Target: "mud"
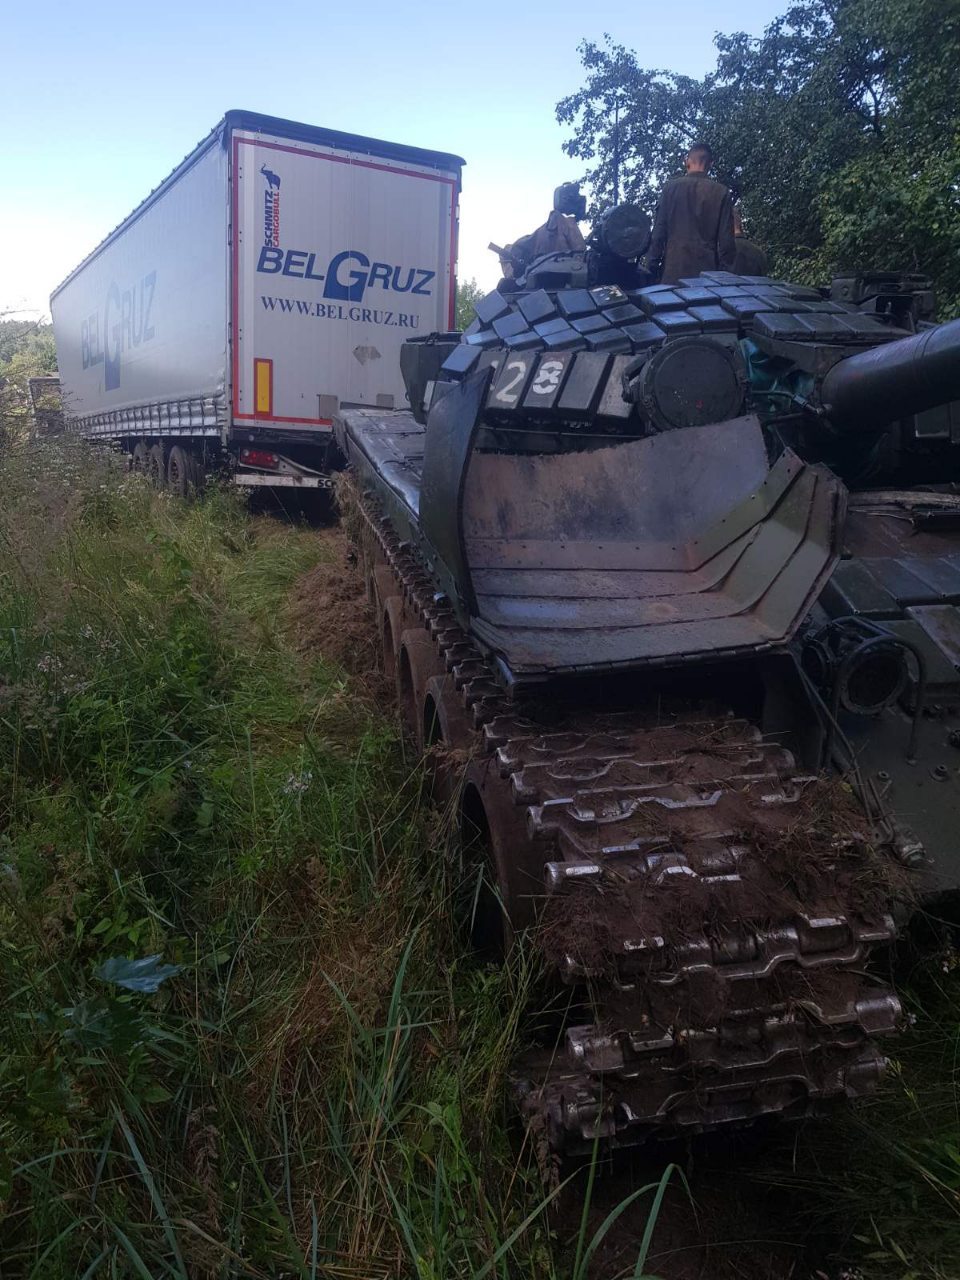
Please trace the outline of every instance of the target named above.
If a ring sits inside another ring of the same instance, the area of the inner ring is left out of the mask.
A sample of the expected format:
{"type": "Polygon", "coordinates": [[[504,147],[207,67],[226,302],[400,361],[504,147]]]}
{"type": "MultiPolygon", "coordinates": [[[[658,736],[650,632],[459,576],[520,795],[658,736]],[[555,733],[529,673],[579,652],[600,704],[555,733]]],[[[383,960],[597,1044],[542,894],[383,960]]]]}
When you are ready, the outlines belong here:
{"type": "Polygon", "coordinates": [[[354,677],[368,697],[380,701],[393,696],[393,685],[381,673],[376,633],[361,571],[343,528],[338,526],[317,531],[320,560],[297,583],[291,595],[290,616],[297,647],[303,655],[320,654],[327,661],[337,664],[354,677]]]}
{"type": "MultiPolygon", "coordinates": [[[[641,1186],[656,1186],[670,1161],[675,1165],[649,1244],[644,1275],[662,1280],[813,1280],[818,1271],[838,1280],[836,1270],[820,1271],[826,1242],[811,1236],[805,1225],[801,1207],[775,1185],[772,1175],[783,1156],[784,1140],[765,1150],[764,1140],[753,1137],[711,1142],[618,1162],[597,1178],[588,1217],[587,1240],[592,1238],[610,1212],[641,1186]]],[[[588,1270],[588,1280],[629,1280],[634,1274],[654,1196],[653,1189],[640,1196],[618,1218],[601,1243],[588,1270]]],[[[578,1178],[565,1193],[570,1206],[561,1210],[568,1221],[580,1221],[585,1187],[578,1178]]]]}
{"type": "MultiPolygon", "coordinates": [[[[668,948],[704,936],[719,940],[747,936],[752,930],[769,928],[777,920],[854,914],[867,922],[880,922],[889,911],[891,902],[912,892],[906,872],[872,845],[865,813],[844,783],[818,779],[810,783],[795,801],[781,805],[758,805],[747,793],[725,792],[714,807],[667,811],[653,803],[638,815],[651,836],[663,837],[664,847],[683,855],[692,869],[702,874],[705,860],[713,852],[706,839],[722,831],[729,842],[752,850],[737,866],[738,878],[730,882],[712,882],[697,875],[649,876],[640,878],[611,864],[599,884],[578,883],[547,901],[540,935],[541,947],[554,964],[572,953],[589,972],[611,975],[621,939],[663,937],[668,948]]],[[[704,779],[702,753],[681,761],[675,776],[687,777],[692,769],[704,779]]]]}

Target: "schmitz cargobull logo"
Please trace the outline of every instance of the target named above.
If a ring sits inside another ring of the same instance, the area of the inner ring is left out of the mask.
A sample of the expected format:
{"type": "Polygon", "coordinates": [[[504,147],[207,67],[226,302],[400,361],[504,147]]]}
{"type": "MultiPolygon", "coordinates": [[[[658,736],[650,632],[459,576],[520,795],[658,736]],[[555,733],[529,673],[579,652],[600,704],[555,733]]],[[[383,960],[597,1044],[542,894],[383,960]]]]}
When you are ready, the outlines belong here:
{"type": "Polygon", "coordinates": [[[279,176],[262,164],[260,171],[264,177],[267,185],[264,195],[264,244],[268,246],[278,246],[280,242],[280,190],[281,180],[279,176]]]}

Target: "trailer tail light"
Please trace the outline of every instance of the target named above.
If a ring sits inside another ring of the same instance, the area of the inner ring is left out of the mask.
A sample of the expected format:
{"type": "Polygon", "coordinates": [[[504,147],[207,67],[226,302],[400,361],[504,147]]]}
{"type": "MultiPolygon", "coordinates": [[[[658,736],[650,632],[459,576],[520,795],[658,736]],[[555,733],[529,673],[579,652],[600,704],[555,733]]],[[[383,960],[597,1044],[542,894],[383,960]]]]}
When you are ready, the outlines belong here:
{"type": "Polygon", "coordinates": [[[273,359],[254,358],[254,408],[255,416],[271,416],[273,411],[273,359]]]}
{"type": "Polygon", "coordinates": [[[267,469],[277,469],[279,465],[278,456],[266,450],[251,448],[241,448],[240,459],[242,465],[267,469]]]}

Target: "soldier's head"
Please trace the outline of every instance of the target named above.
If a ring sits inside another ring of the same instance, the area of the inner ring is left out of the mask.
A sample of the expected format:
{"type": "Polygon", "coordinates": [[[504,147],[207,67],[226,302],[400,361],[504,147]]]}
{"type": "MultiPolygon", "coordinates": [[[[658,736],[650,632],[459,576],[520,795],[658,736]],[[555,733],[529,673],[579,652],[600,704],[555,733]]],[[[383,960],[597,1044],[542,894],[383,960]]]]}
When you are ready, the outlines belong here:
{"type": "Polygon", "coordinates": [[[688,173],[698,172],[705,173],[709,170],[713,162],[713,155],[709,146],[703,142],[697,142],[687,151],[685,159],[685,168],[688,173]]]}

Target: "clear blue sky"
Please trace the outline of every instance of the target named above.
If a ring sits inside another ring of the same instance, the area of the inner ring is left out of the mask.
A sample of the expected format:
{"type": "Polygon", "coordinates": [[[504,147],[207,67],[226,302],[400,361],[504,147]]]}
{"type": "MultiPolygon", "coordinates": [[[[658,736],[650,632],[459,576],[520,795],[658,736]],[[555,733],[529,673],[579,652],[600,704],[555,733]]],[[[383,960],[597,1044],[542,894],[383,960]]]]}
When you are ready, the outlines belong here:
{"type": "Polygon", "coordinates": [[[9,6],[3,19],[4,63],[0,100],[4,129],[0,211],[0,312],[15,306],[44,311],[51,288],[176,164],[230,107],[241,107],[343,130],[459,153],[467,159],[461,208],[461,275],[491,286],[499,273],[486,243],[511,239],[544,220],[555,184],[581,175],[560,148],[565,135],[554,119],[555,102],[582,82],[577,42],[609,34],[640,52],[643,63],[699,76],[713,64],[715,31],[745,30],[755,35],[788,4],[783,0],[606,0],[599,4],[549,0],[513,4],[369,0],[357,3],[158,0],[151,4],[49,0],[9,6]]]}

